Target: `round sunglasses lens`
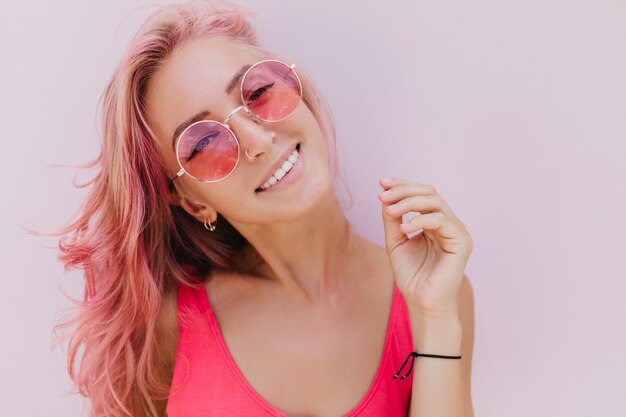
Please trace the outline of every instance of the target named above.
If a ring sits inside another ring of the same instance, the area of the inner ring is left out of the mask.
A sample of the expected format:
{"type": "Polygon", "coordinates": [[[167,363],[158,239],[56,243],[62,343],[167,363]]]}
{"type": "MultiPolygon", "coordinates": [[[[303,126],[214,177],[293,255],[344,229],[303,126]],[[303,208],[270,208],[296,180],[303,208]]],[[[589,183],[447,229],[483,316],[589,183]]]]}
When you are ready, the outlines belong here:
{"type": "Polygon", "coordinates": [[[178,150],[178,158],[182,166],[188,174],[200,180],[207,181],[217,181],[226,177],[232,172],[237,164],[239,156],[239,146],[237,141],[230,130],[216,122],[202,121],[189,126],[179,141],[178,150]]]}
{"type": "Polygon", "coordinates": [[[276,61],[266,61],[258,64],[249,70],[244,79],[242,87],[242,100],[255,116],[265,121],[276,121],[284,119],[294,111],[301,97],[302,90],[299,78],[291,67],[276,61]]]}

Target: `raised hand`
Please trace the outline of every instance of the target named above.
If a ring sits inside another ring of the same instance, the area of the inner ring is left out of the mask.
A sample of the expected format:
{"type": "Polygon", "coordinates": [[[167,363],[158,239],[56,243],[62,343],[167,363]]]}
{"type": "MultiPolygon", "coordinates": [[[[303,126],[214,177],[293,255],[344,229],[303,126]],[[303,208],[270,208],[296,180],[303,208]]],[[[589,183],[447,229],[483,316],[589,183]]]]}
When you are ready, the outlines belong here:
{"type": "Polygon", "coordinates": [[[468,259],[473,249],[473,241],[461,220],[456,216],[433,186],[398,178],[380,179],[380,184],[385,190],[378,195],[382,205],[382,214],[385,232],[385,243],[396,283],[406,302],[416,308],[420,314],[427,318],[436,318],[457,316],[457,297],[468,259]],[[403,225],[402,215],[416,211],[421,214],[403,225]],[[409,238],[407,234],[421,230],[424,231],[409,238]]]}

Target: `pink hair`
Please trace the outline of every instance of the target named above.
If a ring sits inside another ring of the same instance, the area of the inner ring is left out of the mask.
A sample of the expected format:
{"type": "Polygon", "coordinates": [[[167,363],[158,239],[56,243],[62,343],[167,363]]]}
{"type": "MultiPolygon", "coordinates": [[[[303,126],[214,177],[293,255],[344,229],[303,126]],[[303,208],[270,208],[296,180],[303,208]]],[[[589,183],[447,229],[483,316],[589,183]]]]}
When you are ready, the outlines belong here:
{"type": "MultiPolygon", "coordinates": [[[[215,268],[236,268],[239,253],[249,244],[224,218],[217,221],[221,226],[209,235],[200,223],[177,206],[168,205],[169,185],[156,140],[144,117],[144,92],[149,79],[178,45],[188,40],[201,37],[224,36],[247,45],[270,57],[288,62],[270,51],[258,47],[255,30],[245,17],[249,12],[228,1],[196,1],[163,5],[146,20],[132,40],[127,52],[115,70],[98,103],[102,103],[102,147],[97,159],[80,166],[84,168],[100,167],[92,181],[77,187],[92,186],[77,219],[54,234],[61,235],[59,259],[67,269],[84,268],[85,288],[83,301],[71,300],[77,305],[73,318],[54,326],[55,331],[77,325],[69,340],[67,371],[81,394],[91,399],[91,416],[115,416],[158,415],[153,400],[166,400],[169,389],[158,376],[164,363],[162,355],[157,348],[157,316],[166,292],[175,288],[178,282],[196,285],[188,276],[188,266],[200,277],[215,268]],[[83,354],[77,367],[78,350],[81,346],[83,354]]],[[[338,174],[335,141],[335,127],[332,115],[313,82],[302,68],[298,67],[304,93],[303,100],[318,122],[324,134],[331,162],[330,171],[334,179],[338,174]]]]}

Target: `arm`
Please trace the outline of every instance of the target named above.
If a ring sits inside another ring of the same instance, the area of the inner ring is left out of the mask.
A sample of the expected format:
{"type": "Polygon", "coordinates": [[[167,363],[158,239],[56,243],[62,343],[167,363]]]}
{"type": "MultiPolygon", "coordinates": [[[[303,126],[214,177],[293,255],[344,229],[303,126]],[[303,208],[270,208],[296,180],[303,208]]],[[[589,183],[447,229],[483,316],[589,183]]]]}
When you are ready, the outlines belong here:
{"type": "Polygon", "coordinates": [[[414,349],[420,353],[432,353],[452,356],[461,354],[462,358],[458,360],[418,357],[414,358],[412,398],[411,397],[410,417],[445,416],[474,417],[471,395],[471,365],[473,346],[474,321],[473,314],[473,296],[469,282],[465,276],[460,289],[457,315],[452,315],[438,319],[425,319],[419,315],[415,309],[410,308],[409,311],[414,338],[414,349]]]}
{"type": "Polygon", "coordinates": [[[472,317],[467,314],[471,309],[471,294],[464,271],[473,249],[473,241],[466,227],[433,186],[397,178],[380,179],[380,185],[386,190],[378,194],[381,201],[386,247],[395,280],[405,299],[409,312],[413,337],[414,349],[417,353],[462,357],[455,359],[424,357],[412,357],[415,369],[409,417],[472,417],[471,400],[469,394],[469,366],[473,333],[472,317]],[[421,214],[403,223],[403,215],[413,212],[421,214]]]}

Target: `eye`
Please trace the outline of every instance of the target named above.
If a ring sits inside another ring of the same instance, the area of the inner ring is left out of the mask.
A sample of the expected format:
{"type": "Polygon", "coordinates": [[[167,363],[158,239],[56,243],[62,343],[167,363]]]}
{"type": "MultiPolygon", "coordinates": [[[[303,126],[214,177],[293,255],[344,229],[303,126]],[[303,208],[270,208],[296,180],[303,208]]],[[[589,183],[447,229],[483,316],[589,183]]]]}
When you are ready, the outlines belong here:
{"type": "Polygon", "coordinates": [[[274,84],[275,83],[271,83],[263,86],[258,89],[256,89],[250,96],[248,101],[252,102],[256,100],[261,96],[263,95],[265,91],[271,88],[274,84]]]}
{"type": "Polygon", "coordinates": [[[205,136],[203,138],[196,142],[193,149],[189,155],[186,160],[186,162],[190,162],[195,156],[196,154],[205,150],[209,144],[212,138],[216,136],[216,134],[213,134],[205,136]]]}

